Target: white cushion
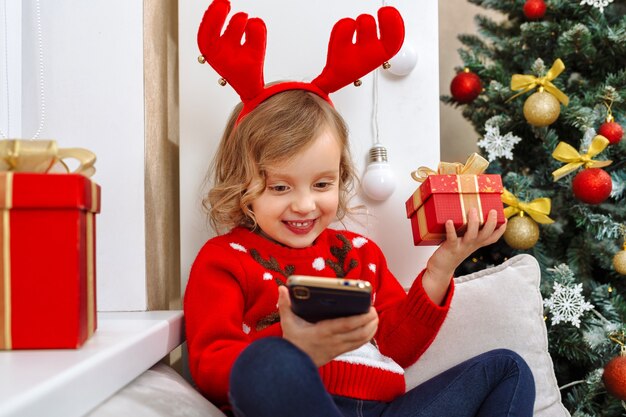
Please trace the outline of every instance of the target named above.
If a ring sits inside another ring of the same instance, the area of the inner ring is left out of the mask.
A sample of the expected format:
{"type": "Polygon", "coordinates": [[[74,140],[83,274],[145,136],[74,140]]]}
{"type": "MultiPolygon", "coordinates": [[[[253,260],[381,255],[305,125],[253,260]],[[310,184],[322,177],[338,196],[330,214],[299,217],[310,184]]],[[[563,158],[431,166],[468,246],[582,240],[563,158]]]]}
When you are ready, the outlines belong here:
{"type": "Polygon", "coordinates": [[[145,372],[87,415],[91,417],[117,417],[121,416],[144,417],[227,417],[223,413],[206,399],[196,390],[179,374],[172,368],[164,364],[157,364],[145,372]]]}
{"type": "Polygon", "coordinates": [[[540,268],[535,258],[526,254],[516,256],[497,266],[455,279],[455,294],[452,301],[449,314],[434,342],[416,364],[406,369],[407,390],[463,361],[486,351],[498,348],[508,348],[520,354],[528,363],[533,373],[536,386],[535,417],[571,417],[562,404],[551,358],[548,351],[547,331],[543,316],[543,304],[539,289],[540,277],[540,268]]]}

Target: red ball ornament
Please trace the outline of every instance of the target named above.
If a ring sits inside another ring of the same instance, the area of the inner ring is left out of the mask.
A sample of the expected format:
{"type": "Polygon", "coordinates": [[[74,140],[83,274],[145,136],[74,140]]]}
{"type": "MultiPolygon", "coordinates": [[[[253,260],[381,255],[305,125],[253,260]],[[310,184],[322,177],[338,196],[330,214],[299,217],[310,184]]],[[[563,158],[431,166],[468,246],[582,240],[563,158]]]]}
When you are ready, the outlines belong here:
{"type": "Polygon", "coordinates": [[[572,182],[572,187],[574,196],[581,201],[590,204],[598,204],[606,200],[609,196],[612,190],[612,181],[610,175],[605,171],[599,168],[588,168],[579,172],[574,178],[572,182]]]}
{"type": "Polygon", "coordinates": [[[621,355],[614,358],[605,366],[602,379],[607,390],[610,394],[621,400],[626,400],[626,356],[621,355]]]}
{"type": "Polygon", "coordinates": [[[468,103],[474,100],[482,91],[482,84],[480,79],[476,74],[471,72],[466,68],[463,72],[459,72],[453,79],[450,86],[451,94],[456,101],[460,103],[468,103]]]}
{"type": "Polygon", "coordinates": [[[597,133],[605,137],[609,140],[610,144],[615,144],[619,143],[623,136],[623,130],[621,126],[617,123],[613,121],[607,121],[601,125],[597,133]]]}
{"type": "Polygon", "coordinates": [[[541,19],[545,14],[547,7],[543,0],[527,0],[523,7],[523,11],[526,17],[531,20],[541,19]]]}

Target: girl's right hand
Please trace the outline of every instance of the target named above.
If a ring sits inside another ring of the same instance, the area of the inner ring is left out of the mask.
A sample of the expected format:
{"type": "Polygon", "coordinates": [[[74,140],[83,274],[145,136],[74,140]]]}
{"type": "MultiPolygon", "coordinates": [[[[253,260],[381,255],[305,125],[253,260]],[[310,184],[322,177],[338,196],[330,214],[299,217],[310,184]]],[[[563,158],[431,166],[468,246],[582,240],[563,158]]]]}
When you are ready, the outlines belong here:
{"type": "Polygon", "coordinates": [[[310,323],[295,315],[292,310],[288,290],[284,285],[279,287],[278,305],[282,330],[284,339],[289,341],[309,355],[317,367],[322,366],[341,354],[358,348],[371,340],[377,331],[378,317],[376,310],[371,306],[369,313],[348,317],[325,320],[315,323],[310,323]]]}

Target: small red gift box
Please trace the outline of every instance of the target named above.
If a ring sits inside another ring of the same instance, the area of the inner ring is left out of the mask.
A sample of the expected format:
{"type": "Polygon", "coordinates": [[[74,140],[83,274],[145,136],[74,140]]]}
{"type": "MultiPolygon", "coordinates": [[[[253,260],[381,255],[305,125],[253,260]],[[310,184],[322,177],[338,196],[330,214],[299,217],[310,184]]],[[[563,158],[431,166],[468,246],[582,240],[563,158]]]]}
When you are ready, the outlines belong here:
{"type": "Polygon", "coordinates": [[[0,172],[0,210],[2,217],[0,224],[0,349],[76,348],[81,346],[96,330],[95,264],[95,214],[100,211],[100,187],[87,177],[77,174],[56,174],[0,172]]]}
{"type": "Polygon", "coordinates": [[[472,207],[477,209],[481,225],[485,222],[490,210],[494,209],[497,213],[497,225],[503,224],[505,220],[501,198],[503,188],[500,175],[489,174],[473,175],[464,174],[460,175],[428,175],[422,184],[406,202],[407,217],[411,219],[414,246],[438,245],[446,239],[445,222],[449,219],[453,220],[458,235],[462,235],[465,231],[467,224],[467,214],[472,207]]]}

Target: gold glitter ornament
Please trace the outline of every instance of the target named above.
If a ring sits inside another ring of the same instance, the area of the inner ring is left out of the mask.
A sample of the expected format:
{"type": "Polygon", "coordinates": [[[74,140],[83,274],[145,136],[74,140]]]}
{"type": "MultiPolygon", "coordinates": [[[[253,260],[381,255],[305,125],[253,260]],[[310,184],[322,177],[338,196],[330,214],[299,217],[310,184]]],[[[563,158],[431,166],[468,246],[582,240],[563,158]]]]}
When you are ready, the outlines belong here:
{"type": "Polygon", "coordinates": [[[547,126],[555,122],[558,118],[560,114],[560,104],[556,97],[540,88],[539,90],[527,98],[523,107],[523,112],[525,117],[529,124],[538,127],[542,127],[547,126]]]}
{"type": "Polygon", "coordinates": [[[514,216],[509,219],[503,237],[506,243],[513,249],[524,250],[533,247],[537,242],[539,238],[539,226],[530,216],[526,216],[522,215],[514,216]]]}
{"type": "Polygon", "coordinates": [[[626,275],[626,245],[625,243],[623,250],[620,251],[616,253],[613,259],[613,266],[616,272],[617,272],[622,275],[626,275]]]}

